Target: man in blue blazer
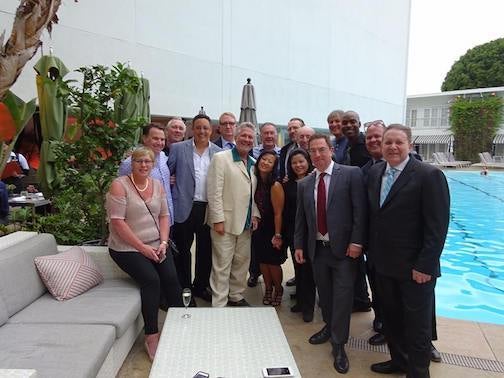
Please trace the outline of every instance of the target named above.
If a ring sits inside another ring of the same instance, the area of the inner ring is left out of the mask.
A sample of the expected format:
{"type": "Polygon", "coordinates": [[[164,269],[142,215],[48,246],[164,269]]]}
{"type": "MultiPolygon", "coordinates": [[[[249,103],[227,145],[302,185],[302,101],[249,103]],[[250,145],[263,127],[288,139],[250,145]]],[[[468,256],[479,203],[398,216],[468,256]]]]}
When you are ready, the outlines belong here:
{"type": "Polygon", "coordinates": [[[312,344],[319,344],[331,340],[333,348],[334,366],[338,372],[344,374],[349,370],[349,362],[344,348],[349,336],[349,328],[353,302],[353,292],[358,258],[361,254],[365,241],[367,218],[365,190],[361,170],[357,167],[343,166],[332,161],[333,149],[328,136],[323,134],[315,134],[310,138],[309,153],[316,171],[298,182],[297,209],[295,220],[294,249],[296,261],[301,264],[305,262],[304,255],[308,254],[313,265],[314,276],[319,294],[319,301],[325,326],[308,340],[312,344]],[[307,245],[306,251],[302,249],[307,245]]]}
{"type": "Polygon", "coordinates": [[[403,373],[412,378],[428,378],[431,353],[432,321],[432,311],[435,283],[440,274],[440,258],[448,230],[450,202],[449,189],[443,172],[434,166],[420,162],[409,155],[411,144],[411,128],[398,124],[392,124],[387,127],[382,138],[382,152],[385,161],[371,166],[368,175],[368,198],[370,215],[369,256],[376,270],[376,282],[380,299],[386,339],[390,350],[391,360],[371,365],[371,370],[381,374],[403,373]]]}
{"type": "Polygon", "coordinates": [[[210,273],[212,264],[212,256],[210,230],[206,222],[207,199],[206,182],[209,164],[214,154],[222,149],[209,141],[212,130],[210,118],[204,114],[199,114],[193,118],[193,139],[177,143],[171,145],[168,160],[168,166],[175,178],[172,194],[174,206],[174,215],[173,238],[178,247],[180,254],[174,258],[181,287],[192,287],[193,295],[211,302],[211,295],[208,290],[210,273]],[[190,249],[194,239],[196,234],[196,259],[194,281],[191,285],[191,254],[190,249]]]}

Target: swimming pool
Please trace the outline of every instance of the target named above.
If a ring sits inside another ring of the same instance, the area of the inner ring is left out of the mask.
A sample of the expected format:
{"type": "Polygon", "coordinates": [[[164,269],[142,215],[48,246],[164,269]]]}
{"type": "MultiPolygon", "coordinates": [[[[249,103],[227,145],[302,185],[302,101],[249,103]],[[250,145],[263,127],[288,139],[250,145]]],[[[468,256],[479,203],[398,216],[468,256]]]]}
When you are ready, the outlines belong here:
{"type": "Polygon", "coordinates": [[[438,316],[500,324],[504,324],[504,173],[492,172],[487,176],[481,176],[479,172],[445,171],[451,193],[451,208],[449,232],[441,260],[442,277],[438,280],[436,288],[436,308],[438,316]]]}

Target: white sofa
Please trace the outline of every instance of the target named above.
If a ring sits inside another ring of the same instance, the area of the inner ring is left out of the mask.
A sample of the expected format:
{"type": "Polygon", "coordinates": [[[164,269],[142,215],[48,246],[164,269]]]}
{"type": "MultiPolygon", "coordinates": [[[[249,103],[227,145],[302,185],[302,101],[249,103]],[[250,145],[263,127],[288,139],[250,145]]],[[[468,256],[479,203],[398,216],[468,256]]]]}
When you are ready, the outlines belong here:
{"type": "Polygon", "coordinates": [[[72,299],[61,302],[56,300],[47,291],[36,270],[33,260],[36,256],[55,254],[69,248],[56,245],[53,235],[28,232],[18,232],[0,238],[0,377],[3,369],[35,369],[37,377],[115,377],[124,360],[143,327],[139,289],[129,277],[119,269],[111,259],[105,247],[85,247],[104,275],[104,282],[88,291],[72,299]]]}

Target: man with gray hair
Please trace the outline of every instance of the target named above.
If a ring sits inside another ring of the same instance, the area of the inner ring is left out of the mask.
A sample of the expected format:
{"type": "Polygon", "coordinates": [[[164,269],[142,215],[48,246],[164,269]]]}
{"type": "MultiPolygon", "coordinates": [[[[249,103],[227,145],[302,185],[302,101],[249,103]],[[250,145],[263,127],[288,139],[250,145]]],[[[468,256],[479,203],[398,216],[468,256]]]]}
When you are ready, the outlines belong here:
{"type": "Polygon", "coordinates": [[[211,229],[212,249],[212,267],[210,279],[210,285],[212,289],[212,307],[237,306],[250,306],[243,296],[246,287],[247,273],[250,261],[251,241],[251,233],[257,226],[259,212],[253,198],[256,187],[256,179],[252,169],[256,161],[248,154],[253,146],[255,134],[255,126],[249,122],[243,122],[236,128],[235,135],[236,146],[229,150],[222,151],[215,154],[209,166],[207,178],[208,217],[207,222],[211,229]]]}
{"type": "Polygon", "coordinates": [[[169,151],[171,144],[179,142],[184,140],[186,130],[186,126],[181,117],[173,117],[167,124],[164,130],[165,135],[166,139],[165,142],[165,146],[163,150],[168,157],[169,151]]]}
{"type": "Polygon", "coordinates": [[[214,141],[215,144],[223,149],[230,149],[234,148],[235,144],[235,140],[236,118],[234,114],[230,112],[225,112],[220,115],[219,120],[219,131],[220,137],[214,141]]]}
{"type": "Polygon", "coordinates": [[[347,159],[347,151],[348,141],[342,131],[342,119],[345,112],[342,110],[335,110],[331,111],[327,117],[327,121],[329,129],[334,138],[332,141],[333,147],[334,149],[333,160],[339,164],[345,164],[347,159]]]}
{"type": "Polygon", "coordinates": [[[261,152],[273,150],[277,154],[278,158],[280,154],[280,147],[277,146],[278,135],[275,123],[270,122],[266,122],[260,126],[260,132],[261,144],[253,148],[252,154],[255,159],[259,156],[261,152]]]}
{"type": "Polygon", "coordinates": [[[297,142],[300,148],[305,149],[303,150],[308,151],[309,141],[311,136],[315,134],[315,130],[314,129],[310,127],[305,125],[305,126],[297,130],[297,142]]]}

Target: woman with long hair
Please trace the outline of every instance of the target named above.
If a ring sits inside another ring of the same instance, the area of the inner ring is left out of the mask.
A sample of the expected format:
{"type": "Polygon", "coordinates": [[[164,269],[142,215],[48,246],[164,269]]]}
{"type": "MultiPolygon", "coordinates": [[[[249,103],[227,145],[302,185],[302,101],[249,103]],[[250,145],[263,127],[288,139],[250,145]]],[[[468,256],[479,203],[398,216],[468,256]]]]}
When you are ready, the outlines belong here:
{"type": "Polygon", "coordinates": [[[274,151],[263,151],[258,157],[254,170],[257,180],[257,188],[254,195],[254,200],[260,212],[261,220],[257,229],[252,236],[252,241],[253,247],[258,255],[258,259],[260,263],[260,269],[263,276],[265,287],[265,293],[263,299],[263,304],[277,306],[281,304],[283,293],[283,289],[282,285],[283,275],[281,265],[287,259],[286,250],[286,246],[283,242],[282,237],[282,216],[284,204],[284,192],[281,184],[275,180],[275,174],[278,163],[278,157],[274,151]]]}
{"type": "MultiPolygon", "coordinates": [[[[289,247],[293,255],[294,250],[293,245],[295,219],[297,204],[297,182],[307,176],[314,170],[308,153],[302,149],[296,149],[290,153],[287,163],[287,170],[288,180],[283,184],[285,195],[285,203],[283,216],[284,224],[283,233],[284,237],[284,241],[289,247]]],[[[313,320],[313,316],[315,301],[315,285],[311,263],[306,255],[306,263],[301,265],[296,262],[293,257],[295,270],[296,284],[296,298],[297,302],[291,309],[292,312],[301,312],[305,322],[309,322],[313,320]]]]}

